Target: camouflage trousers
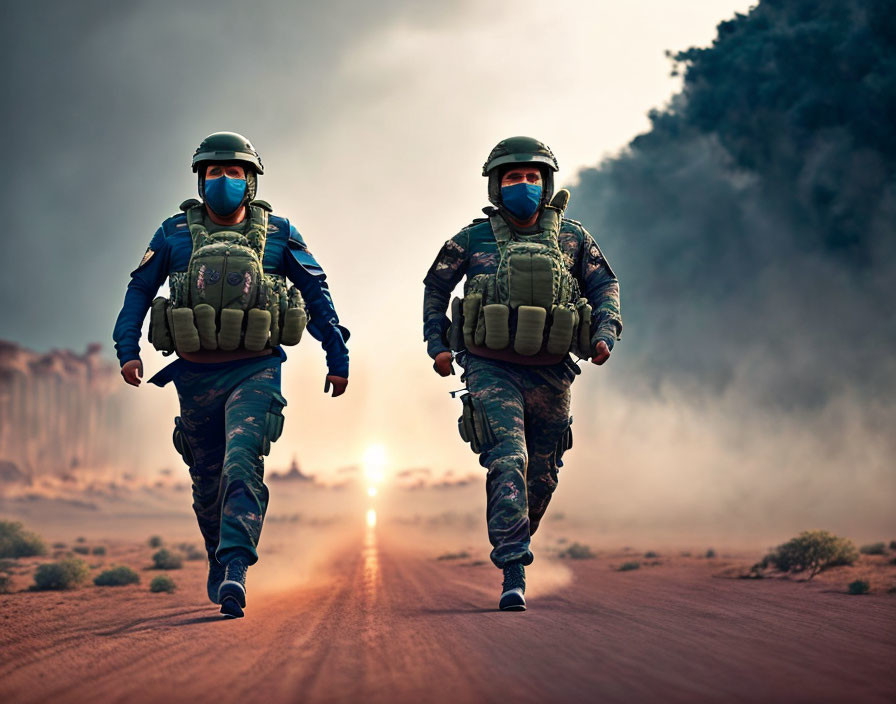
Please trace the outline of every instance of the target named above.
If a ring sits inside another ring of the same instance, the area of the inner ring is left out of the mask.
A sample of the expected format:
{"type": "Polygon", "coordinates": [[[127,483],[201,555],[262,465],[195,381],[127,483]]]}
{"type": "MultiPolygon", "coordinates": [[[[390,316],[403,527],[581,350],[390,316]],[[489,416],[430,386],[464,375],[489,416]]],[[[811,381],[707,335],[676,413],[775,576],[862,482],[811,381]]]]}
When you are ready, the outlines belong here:
{"type": "Polygon", "coordinates": [[[174,444],[189,467],[192,482],[193,506],[208,553],[222,563],[240,551],[252,563],[257,561],[257,547],[268,502],[269,492],[263,481],[264,469],[263,457],[283,430],[282,408],[287,404],[280,392],[280,374],[281,358],[276,355],[220,364],[187,363],[173,377],[180,401],[180,416],[175,419],[174,444]]]}
{"type": "Polygon", "coordinates": [[[569,427],[570,386],[579,368],[570,360],[556,365],[539,367],[510,364],[467,354],[464,360],[466,382],[471,395],[481,402],[494,441],[482,447],[480,462],[488,471],[486,482],[488,535],[492,546],[491,561],[500,568],[511,561],[531,563],[530,538],[536,531],[557,486],[561,452],[557,447],[569,427]]]}

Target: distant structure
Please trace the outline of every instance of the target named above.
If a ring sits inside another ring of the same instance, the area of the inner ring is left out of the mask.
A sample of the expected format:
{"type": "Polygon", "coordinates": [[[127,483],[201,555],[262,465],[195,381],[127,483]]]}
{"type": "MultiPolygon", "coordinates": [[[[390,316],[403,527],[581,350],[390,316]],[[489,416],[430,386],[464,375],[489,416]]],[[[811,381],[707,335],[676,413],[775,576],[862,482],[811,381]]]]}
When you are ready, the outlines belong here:
{"type": "Polygon", "coordinates": [[[4,481],[31,481],[37,476],[49,474],[65,477],[76,475],[78,468],[95,468],[105,466],[121,455],[124,434],[117,431],[124,409],[118,389],[120,383],[118,368],[101,357],[101,344],[90,344],[82,355],[66,350],[54,350],[41,355],[9,341],[0,340],[0,466],[4,481]]]}
{"type": "Polygon", "coordinates": [[[279,473],[275,472],[270,475],[270,480],[279,481],[299,481],[310,482],[314,481],[314,477],[306,474],[302,472],[298,464],[295,456],[294,455],[288,471],[284,473],[279,473]]]}

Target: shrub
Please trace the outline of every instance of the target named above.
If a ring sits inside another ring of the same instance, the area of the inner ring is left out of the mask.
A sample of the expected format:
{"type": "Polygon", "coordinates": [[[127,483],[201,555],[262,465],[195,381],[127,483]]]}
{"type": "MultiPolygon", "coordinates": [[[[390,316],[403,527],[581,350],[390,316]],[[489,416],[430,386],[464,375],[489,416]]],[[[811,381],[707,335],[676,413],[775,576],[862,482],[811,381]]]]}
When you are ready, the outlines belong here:
{"type": "Polygon", "coordinates": [[[5,594],[11,592],[11,577],[8,575],[0,575],[0,594],[5,594]]]}
{"type": "Polygon", "coordinates": [[[105,555],[107,551],[105,546],[96,546],[92,548],[91,553],[94,555],[105,555]]]}
{"type": "Polygon", "coordinates": [[[46,554],[46,547],[42,539],[37,535],[25,530],[22,524],[18,522],[0,521],[0,558],[13,558],[34,556],[46,554]]]}
{"type": "Polygon", "coordinates": [[[826,531],[807,531],[779,546],[767,555],[754,567],[760,569],[771,566],[783,572],[800,572],[808,570],[810,579],[823,570],[836,566],[853,564],[858,558],[859,554],[852,542],[847,539],[837,537],[826,531]]]}
{"type": "Polygon", "coordinates": [[[132,569],[126,566],[117,566],[104,571],[94,579],[95,586],[121,586],[139,583],[140,579],[139,575],[132,569]]]}
{"type": "Polygon", "coordinates": [[[161,536],[151,536],[148,541],[149,547],[154,548],[160,548],[163,543],[161,536]]]}
{"type": "Polygon", "coordinates": [[[167,575],[159,575],[154,577],[150,584],[150,591],[156,593],[160,592],[173,593],[176,589],[176,583],[167,575]]]}
{"type": "Polygon", "coordinates": [[[878,542],[864,545],[859,548],[860,553],[870,555],[882,555],[886,554],[886,547],[884,542],[878,542]]]}
{"type": "Polygon", "coordinates": [[[648,551],[644,554],[644,558],[651,559],[659,557],[658,553],[654,551],[650,550],[652,551],[648,551]]]}
{"type": "Polygon", "coordinates": [[[640,568],[640,563],[636,561],[629,561],[631,562],[626,562],[621,565],[618,569],[618,571],[628,571],[635,570],[640,568]]]}
{"type": "Polygon", "coordinates": [[[80,543],[84,543],[86,542],[86,538],[82,536],[80,536],[76,538],[76,542],[80,543]]]}
{"type": "Polygon", "coordinates": [[[77,545],[72,548],[72,551],[78,554],[85,555],[89,554],[90,550],[88,546],[84,545],[77,545]]]}
{"type": "Polygon", "coordinates": [[[889,544],[889,549],[892,550],[896,550],[896,540],[891,540],[889,544]]]}
{"type": "Polygon", "coordinates": [[[62,550],[67,548],[67,544],[63,542],[56,542],[52,544],[52,547],[57,550],[62,550]]]}
{"type": "Polygon", "coordinates": [[[713,548],[709,548],[705,553],[705,557],[708,559],[712,559],[716,557],[716,552],[713,548]]]}
{"type": "Polygon", "coordinates": [[[71,557],[57,562],[43,564],[38,567],[34,575],[35,584],[31,589],[38,590],[57,590],[72,589],[81,584],[86,580],[89,574],[89,570],[85,562],[78,558],[71,557]]]}
{"type": "Polygon", "coordinates": [[[182,566],[182,557],[178,554],[164,548],[153,554],[152,558],[155,569],[180,569],[182,566]]]}
{"type": "Polygon", "coordinates": [[[185,560],[190,561],[208,560],[208,555],[206,551],[197,547],[197,546],[191,543],[181,543],[178,547],[183,554],[185,560]]]}
{"type": "Polygon", "coordinates": [[[595,555],[592,551],[589,546],[581,544],[577,542],[574,542],[559,553],[560,557],[572,559],[590,559],[595,557],[595,555]]]}
{"type": "Polygon", "coordinates": [[[470,553],[466,551],[461,551],[456,553],[445,553],[437,557],[436,560],[441,561],[468,559],[470,558],[470,553]]]}
{"type": "Polygon", "coordinates": [[[854,595],[860,595],[870,593],[870,585],[868,581],[860,579],[852,582],[848,585],[848,593],[854,595]]]}

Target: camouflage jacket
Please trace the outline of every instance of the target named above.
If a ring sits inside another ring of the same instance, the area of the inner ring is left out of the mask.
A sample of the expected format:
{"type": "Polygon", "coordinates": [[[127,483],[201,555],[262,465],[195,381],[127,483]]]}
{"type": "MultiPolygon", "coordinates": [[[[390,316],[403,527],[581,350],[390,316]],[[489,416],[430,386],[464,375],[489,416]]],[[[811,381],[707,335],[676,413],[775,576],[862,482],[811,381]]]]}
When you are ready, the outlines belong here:
{"type": "MultiPolygon", "coordinates": [[[[309,251],[301,235],[286,219],[270,214],[263,263],[264,272],[286,276],[300,290],[310,315],[308,330],[314,338],[320,341],[325,351],[329,374],[348,377],[349,357],[346,343],[350,332],[340,324],[323,270],[309,251]]],[[[124,303],[115,325],[113,336],[120,364],[139,357],[139,341],[142,325],[152,301],[160,287],[171,274],[187,270],[192,251],[192,241],[184,213],[179,213],[164,221],[153,237],[137,269],[132,272],[125,296],[124,303]]]]}
{"type": "MultiPolygon", "coordinates": [[[[444,244],[424,280],[423,331],[429,354],[433,358],[441,352],[449,350],[447,332],[450,322],[446,314],[452,291],[465,275],[496,274],[499,255],[494,235],[487,219],[477,219],[444,244]]],[[[569,270],[579,284],[582,295],[587,298],[592,307],[592,349],[601,339],[612,349],[622,330],[618,282],[594,239],[580,223],[574,220],[563,218],[559,234],[559,246],[569,270]]]]}

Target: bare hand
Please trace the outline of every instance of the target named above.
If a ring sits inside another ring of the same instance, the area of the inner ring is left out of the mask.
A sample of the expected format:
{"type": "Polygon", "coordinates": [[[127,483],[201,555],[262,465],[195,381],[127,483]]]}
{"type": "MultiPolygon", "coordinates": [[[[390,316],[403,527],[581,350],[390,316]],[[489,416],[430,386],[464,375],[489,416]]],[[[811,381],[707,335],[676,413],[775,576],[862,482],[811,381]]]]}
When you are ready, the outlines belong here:
{"type": "Polygon", "coordinates": [[[435,358],[434,363],[434,367],[439,376],[446,377],[453,374],[452,360],[452,356],[451,352],[444,351],[439,353],[435,358]]]}
{"type": "Polygon", "coordinates": [[[348,383],[348,379],[343,377],[332,375],[327,375],[325,382],[324,392],[327,393],[330,391],[331,384],[333,389],[332,393],[332,397],[337,397],[343,394],[346,390],[348,383]]]}
{"type": "Polygon", "coordinates": [[[596,345],[595,356],[591,360],[592,364],[600,365],[604,364],[609,359],[611,352],[606,342],[602,340],[596,345]]]}
{"type": "Polygon", "coordinates": [[[121,373],[124,381],[130,385],[137,387],[140,385],[143,374],[143,368],[142,361],[138,359],[126,362],[121,369],[121,373]]]}

